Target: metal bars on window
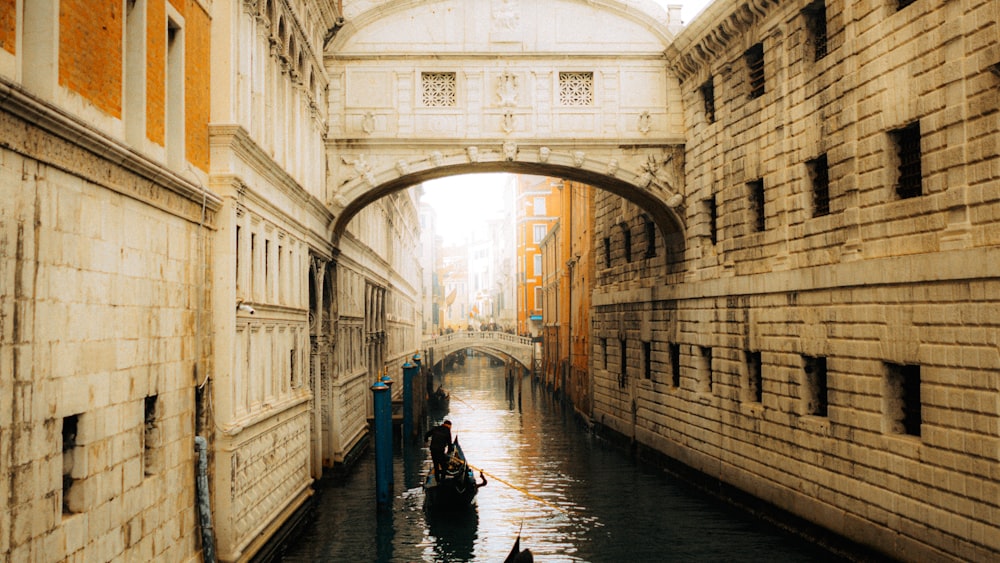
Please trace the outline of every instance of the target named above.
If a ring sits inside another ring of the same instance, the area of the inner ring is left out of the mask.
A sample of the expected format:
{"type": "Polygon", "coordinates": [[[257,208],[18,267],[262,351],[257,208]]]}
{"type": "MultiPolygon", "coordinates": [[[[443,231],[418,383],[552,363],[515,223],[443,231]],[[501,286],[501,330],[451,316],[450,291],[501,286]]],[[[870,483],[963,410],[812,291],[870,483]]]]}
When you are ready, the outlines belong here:
{"type": "Polygon", "coordinates": [[[757,43],[745,52],[745,59],[748,71],[748,80],[750,87],[749,98],[757,98],[763,96],[765,91],[764,52],[762,43],[757,43]]]}
{"type": "Polygon", "coordinates": [[[922,195],[922,176],[921,165],[920,132],[919,122],[915,122],[891,132],[895,145],[898,164],[898,177],[896,187],[896,192],[900,198],[910,198],[922,195]]]}

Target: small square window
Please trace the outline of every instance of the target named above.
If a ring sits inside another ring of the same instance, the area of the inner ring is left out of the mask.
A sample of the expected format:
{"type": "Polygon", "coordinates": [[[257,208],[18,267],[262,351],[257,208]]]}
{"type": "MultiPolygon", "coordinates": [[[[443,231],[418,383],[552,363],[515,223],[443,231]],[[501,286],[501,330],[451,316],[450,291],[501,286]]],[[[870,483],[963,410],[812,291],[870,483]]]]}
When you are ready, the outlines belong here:
{"type": "Polygon", "coordinates": [[[593,106],[594,96],[593,72],[560,72],[558,77],[559,81],[559,101],[562,106],[593,106]]]}
{"type": "Polygon", "coordinates": [[[421,74],[422,92],[422,104],[426,107],[455,107],[457,104],[457,84],[456,73],[452,72],[425,72],[421,74]]]}

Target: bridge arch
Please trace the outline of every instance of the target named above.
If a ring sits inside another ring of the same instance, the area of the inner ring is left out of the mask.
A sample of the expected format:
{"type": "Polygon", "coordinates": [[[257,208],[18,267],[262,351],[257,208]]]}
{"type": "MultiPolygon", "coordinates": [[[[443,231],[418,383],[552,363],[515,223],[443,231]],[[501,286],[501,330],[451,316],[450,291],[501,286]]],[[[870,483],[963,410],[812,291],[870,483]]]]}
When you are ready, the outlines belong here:
{"type": "MultiPolygon", "coordinates": [[[[366,206],[385,195],[414,186],[424,181],[452,175],[487,172],[510,172],[562,178],[585,183],[620,196],[636,204],[647,212],[674,251],[683,252],[685,236],[683,216],[679,213],[684,207],[682,195],[672,188],[667,178],[655,179],[652,174],[640,173],[638,180],[646,185],[641,187],[609,173],[614,172],[615,162],[605,163],[606,168],[600,171],[592,160],[587,167],[560,161],[559,155],[553,155],[555,162],[505,161],[497,159],[474,163],[460,162],[465,156],[453,156],[450,160],[459,162],[449,163],[442,156],[439,165],[432,164],[419,170],[408,170],[406,174],[399,174],[398,170],[384,171],[384,175],[389,177],[385,182],[377,185],[360,186],[355,181],[340,202],[342,206],[331,227],[330,237],[335,247],[339,245],[339,240],[351,219],[366,206]]],[[[679,170],[670,170],[676,179],[682,174],[682,158],[678,152],[661,150],[663,168],[673,166],[679,170]],[[675,156],[679,162],[673,163],[675,156]]],[[[486,152],[486,159],[495,156],[486,152]]]]}
{"type": "Polygon", "coordinates": [[[426,339],[423,343],[424,350],[433,358],[433,363],[436,364],[455,352],[466,349],[479,350],[494,355],[499,355],[513,360],[528,370],[532,370],[535,358],[534,351],[534,344],[530,338],[497,331],[460,331],[426,339]]]}

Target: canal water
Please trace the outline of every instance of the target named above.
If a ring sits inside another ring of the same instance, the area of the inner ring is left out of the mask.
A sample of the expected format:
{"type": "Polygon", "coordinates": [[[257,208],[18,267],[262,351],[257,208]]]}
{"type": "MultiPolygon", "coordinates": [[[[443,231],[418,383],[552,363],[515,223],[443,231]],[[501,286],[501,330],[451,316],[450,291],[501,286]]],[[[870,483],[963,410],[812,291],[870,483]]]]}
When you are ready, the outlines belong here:
{"type": "Polygon", "coordinates": [[[530,549],[538,562],[648,562],[679,561],[718,562],[793,562],[838,561],[832,554],[705,495],[656,468],[643,465],[591,433],[567,408],[529,378],[523,379],[519,390],[506,384],[503,366],[491,366],[487,357],[473,356],[437,380],[453,395],[447,412],[431,413],[433,425],[448,417],[470,465],[483,471],[489,483],[479,490],[476,508],[461,515],[450,516],[424,512],[421,482],[430,464],[426,443],[401,444],[395,453],[392,511],[376,509],[374,455],[370,449],[342,482],[320,482],[315,519],[285,549],[282,560],[288,562],[503,562],[520,531],[521,547],[530,549]]]}

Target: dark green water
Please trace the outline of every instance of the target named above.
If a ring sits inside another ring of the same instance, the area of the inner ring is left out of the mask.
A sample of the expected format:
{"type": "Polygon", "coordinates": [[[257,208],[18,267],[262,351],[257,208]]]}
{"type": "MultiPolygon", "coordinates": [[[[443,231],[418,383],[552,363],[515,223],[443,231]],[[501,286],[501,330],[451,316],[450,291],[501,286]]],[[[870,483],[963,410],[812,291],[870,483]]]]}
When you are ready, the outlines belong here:
{"type": "Polygon", "coordinates": [[[421,478],[430,465],[429,453],[423,443],[405,444],[395,452],[393,511],[377,511],[375,503],[374,453],[368,451],[343,483],[320,483],[316,518],[286,550],[283,561],[378,562],[502,562],[521,529],[521,548],[531,548],[535,561],[644,562],[684,561],[713,562],[807,562],[840,560],[825,551],[695,491],[660,470],[633,462],[627,455],[590,434],[571,413],[544,390],[524,378],[519,394],[509,392],[500,367],[490,367],[485,357],[469,357],[464,366],[444,376],[443,384],[453,395],[448,413],[436,413],[432,424],[449,417],[470,464],[485,471],[489,485],[479,490],[477,507],[459,519],[424,512],[421,478]]]}

